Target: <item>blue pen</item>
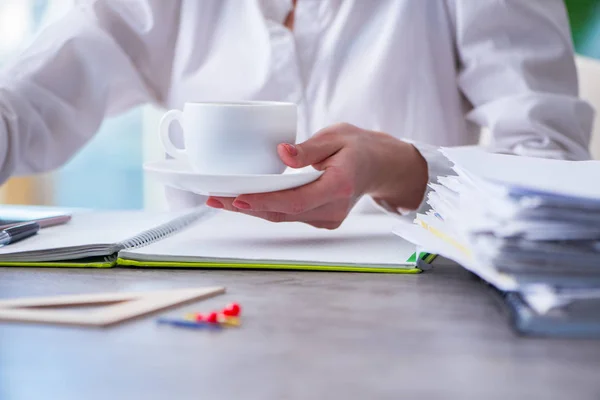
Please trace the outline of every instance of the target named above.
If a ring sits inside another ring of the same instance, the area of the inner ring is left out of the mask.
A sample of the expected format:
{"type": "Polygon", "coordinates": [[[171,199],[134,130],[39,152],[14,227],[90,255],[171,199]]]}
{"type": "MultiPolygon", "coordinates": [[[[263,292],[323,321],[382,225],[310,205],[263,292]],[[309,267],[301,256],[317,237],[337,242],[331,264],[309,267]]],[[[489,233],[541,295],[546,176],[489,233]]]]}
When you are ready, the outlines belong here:
{"type": "Polygon", "coordinates": [[[174,326],[190,328],[195,329],[208,329],[219,330],[223,328],[220,325],[216,324],[211,324],[200,322],[191,321],[178,319],[164,318],[159,318],[157,322],[160,324],[166,324],[174,326]]]}
{"type": "Polygon", "coordinates": [[[35,222],[26,223],[15,225],[8,228],[3,229],[0,233],[0,246],[2,246],[17,242],[24,239],[34,235],[39,231],[40,227],[39,223],[35,222]]]}

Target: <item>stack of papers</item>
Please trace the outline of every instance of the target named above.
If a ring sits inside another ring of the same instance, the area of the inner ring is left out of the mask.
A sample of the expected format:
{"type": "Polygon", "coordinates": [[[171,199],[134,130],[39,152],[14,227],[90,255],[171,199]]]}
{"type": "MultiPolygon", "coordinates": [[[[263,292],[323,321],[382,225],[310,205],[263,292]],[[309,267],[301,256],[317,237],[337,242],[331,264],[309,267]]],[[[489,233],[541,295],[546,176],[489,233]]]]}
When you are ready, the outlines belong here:
{"type": "MultiPolygon", "coordinates": [[[[442,149],[443,154],[454,164],[455,176],[438,177],[438,182],[431,184],[427,200],[432,210],[424,214],[418,214],[415,220],[417,229],[401,229],[397,233],[430,251],[454,260],[502,291],[516,293],[536,314],[543,315],[560,309],[563,314],[574,303],[580,304],[588,299],[595,304],[599,304],[600,292],[600,183],[600,161],[573,161],[553,160],[489,153],[479,147],[442,149]]],[[[600,313],[596,312],[594,316],[600,328],[600,313]]]]}

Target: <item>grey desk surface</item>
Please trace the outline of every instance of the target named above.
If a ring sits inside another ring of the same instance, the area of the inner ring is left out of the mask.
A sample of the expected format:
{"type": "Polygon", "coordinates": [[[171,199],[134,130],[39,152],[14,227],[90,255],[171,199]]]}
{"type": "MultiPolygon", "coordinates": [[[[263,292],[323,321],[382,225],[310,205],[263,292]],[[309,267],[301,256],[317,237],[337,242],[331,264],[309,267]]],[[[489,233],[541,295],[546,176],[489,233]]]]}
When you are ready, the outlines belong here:
{"type": "Polygon", "coordinates": [[[235,300],[244,306],[244,327],[220,332],[192,331],[156,325],[154,316],[103,330],[11,324],[0,324],[0,399],[384,399],[445,398],[476,399],[491,398],[600,399],[600,342],[516,338],[488,290],[459,267],[438,266],[434,271],[414,276],[401,275],[235,271],[163,270],[116,270],[0,269],[0,298],[78,293],[143,290],[214,285],[226,285],[228,294],[168,312],[177,316],[187,310],[207,310],[235,300]]]}

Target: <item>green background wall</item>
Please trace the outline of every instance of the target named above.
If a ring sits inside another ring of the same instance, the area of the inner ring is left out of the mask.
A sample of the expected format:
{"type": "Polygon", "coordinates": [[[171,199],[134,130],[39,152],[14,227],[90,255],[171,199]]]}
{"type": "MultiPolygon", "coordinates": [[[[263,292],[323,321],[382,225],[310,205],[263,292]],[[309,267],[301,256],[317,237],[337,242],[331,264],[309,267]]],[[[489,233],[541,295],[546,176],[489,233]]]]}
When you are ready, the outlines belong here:
{"type": "Polygon", "coordinates": [[[565,0],[565,2],[569,15],[573,38],[576,51],[582,55],[595,58],[600,59],[600,0],[565,0]]]}

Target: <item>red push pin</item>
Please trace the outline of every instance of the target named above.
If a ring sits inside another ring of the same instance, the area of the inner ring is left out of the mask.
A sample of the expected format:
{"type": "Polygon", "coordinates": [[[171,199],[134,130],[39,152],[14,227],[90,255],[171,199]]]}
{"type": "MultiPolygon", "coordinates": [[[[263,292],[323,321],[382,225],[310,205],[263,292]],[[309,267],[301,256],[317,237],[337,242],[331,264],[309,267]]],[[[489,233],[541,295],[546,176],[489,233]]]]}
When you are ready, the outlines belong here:
{"type": "Polygon", "coordinates": [[[232,317],[236,317],[240,315],[241,311],[241,307],[236,303],[232,303],[227,306],[227,307],[223,309],[222,313],[227,316],[232,317]]]}
{"type": "Polygon", "coordinates": [[[211,324],[217,324],[218,322],[218,315],[216,312],[212,312],[207,316],[206,321],[207,322],[211,324]]]}
{"type": "Polygon", "coordinates": [[[205,318],[202,314],[198,313],[197,312],[194,316],[195,321],[198,322],[205,322],[205,318]]]}

